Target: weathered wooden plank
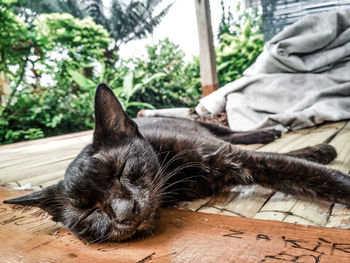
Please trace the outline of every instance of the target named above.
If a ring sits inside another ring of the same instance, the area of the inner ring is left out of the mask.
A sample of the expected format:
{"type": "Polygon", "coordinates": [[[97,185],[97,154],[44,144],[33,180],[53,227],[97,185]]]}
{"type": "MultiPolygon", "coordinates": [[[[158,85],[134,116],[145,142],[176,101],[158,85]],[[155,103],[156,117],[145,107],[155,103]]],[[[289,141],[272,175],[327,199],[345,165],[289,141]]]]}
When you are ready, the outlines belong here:
{"type": "MultiPolygon", "coordinates": [[[[107,262],[140,262],[179,262],[183,263],[192,262],[285,262],[334,262],[341,263],[350,262],[350,232],[346,230],[315,227],[277,222],[216,215],[169,209],[163,210],[159,224],[153,235],[142,238],[136,238],[122,242],[87,245],[63,229],[60,224],[53,223],[46,215],[39,218],[29,211],[25,213],[5,205],[0,202],[0,262],[107,262]]],[[[29,191],[10,191],[1,187],[0,192],[0,200],[22,195],[29,191]]]]}
{"type": "Polygon", "coordinates": [[[298,200],[295,204],[290,211],[291,215],[289,215],[283,220],[284,222],[297,223],[304,224],[306,221],[313,225],[324,226],[327,224],[331,209],[331,203],[326,202],[314,201],[298,200]]]}
{"type": "Polygon", "coordinates": [[[350,209],[344,205],[340,204],[335,204],[332,210],[331,216],[330,217],[328,221],[326,226],[329,227],[345,228],[346,229],[350,228],[350,209]]]}
{"type": "Polygon", "coordinates": [[[193,211],[197,211],[201,208],[205,206],[211,199],[210,197],[207,198],[199,199],[192,201],[188,201],[180,202],[173,206],[175,208],[185,210],[193,211]]]}
{"type": "Polygon", "coordinates": [[[256,186],[237,186],[231,189],[230,192],[225,192],[211,198],[210,202],[207,203],[195,211],[209,213],[214,213],[227,215],[247,217],[251,217],[257,213],[267,198],[273,194],[272,190],[255,185],[256,186]]]}
{"type": "Polygon", "coordinates": [[[43,159],[45,160],[36,160],[24,161],[24,163],[7,167],[1,169],[0,180],[4,178],[4,177],[8,177],[17,174],[21,173],[25,173],[30,170],[37,169],[38,167],[47,166],[56,163],[69,160],[73,160],[76,156],[78,154],[63,155],[55,156],[54,152],[51,156],[49,155],[51,154],[47,153],[50,157],[48,158],[43,159]]]}
{"type": "Polygon", "coordinates": [[[350,227],[350,215],[334,215],[332,214],[329,219],[326,225],[326,227],[338,228],[345,229],[349,229],[350,227]]]}
{"type": "Polygon", "coordinates": [[[18,185],[22,186],[23,185],[30,184],[33,186],[40,185],[46,182],[51,181],[65,177],[64,176],[64,171],[60,170],[56,171],[53,171],[49,173],[42,174],[28,178],[23,179],[16,181],[18,185]]]}
{"type": "Polygon", "coordinates": [[[80,137],[69,138],[66,140],[54,140],[54,137],[42,144],[41,140],[37,140],[36,144],[29,144],[31,145],[16,148],[6,149],[7,146],[0,147],[0,161],[1,159],[0,168],[1,168],[11,165],[11,162],[18,162],[18,160],[25,160],[29,158],[38,156],[38,160],[40,161],[39,157],[46,154],[50,157],[59,152],[63,150],[69,151],[78,152],[86,145],[91,142],[91,135],[86,135],[88,136],[80,137]],[[2,148],[5,147],[5,149],[2,148]]]}
{"type": "Polygon", "coordinates": [[[30,152],[24,151],[20,153],[14,153],[6,155],[0,165],[0,172],[7,168],[10,168],[14,166],[24,166],[28,164],[35,164],[42,163],[46,161],[50,161],[56,159],[60,159],[65,158],[68,156],[74,156],[78,154],[83,148],[86,144],[79,143],[75,143],[75,144],[51,146],[47,149],[43,150],[38,149],[30,152]]]}
{"type": "Polygon", "coordinates": [[[277,192],[270,197],[270,198],[264,205],[257,214],[254,215],[253,218],[259,219],[283,221],[290,213],[289,211],[292,209],[295,204],[295,200],[293,196],[289,195],[286,195],[280,192],[277,192]]]}
{"type": "Polygon", "coordinates": [[[295,198],[291,195],[287,195],[281,192],[276,192],[269,200],[261,209],[260,211],[263,212],[275,211],[284,212],[288,212],[292,209],[295,204],[295,198]],[[282,207],[281,204],[281,203],[283,203],[282,207]]]}
{"type": "Polygon", "coordinates": [[[283,221],[283,219],[285,219],[288,214],[284,212],[274,211],[258,211],[260,212],[253,216],[254,219],[272,220],[279,221],[283,221]]]}
{"type": "MultiPolygon", "coordinates": [[[[270,196],[275,192],[270,189],[264,188],[260,186],[251,186],[249,187],[237,187],[233,189],[233,192],[236,188],[238,195],[227,203],[219,204],[221,203],[217,204],[211,205],[218,209],[224,209],[232,213],[240,215],[244,217],[252,217],[259,211],[262,206],[270,196]]],[[[198,211],[203,211],[202,209],[198,211]]]]}
{"type": "Polygon", "coordinates": [[[49,186],[53,185],[57,183],[64,178],[60,178],[61,177],[48,181],[46,181],[37,185],[34,185],[35,187],[44,188],[48,186],[49,186]]]}
{"type": "Polygon", "coordinates": [[[76,138],[80,139],[86,136],[90,136],[91,138],[93,131],[91,130],[87,130],[89,131],[85,131],[68,134],[50,137],[46,137],[46,138],[28,141],[14,143],[0,146],[0,151],[7,150],[16,150],[21,148],[24,147],[34,146],[35,148],[38,143],[43,144],[54,141],[65,141],[68,139],[72,138],[76,138]]]}
{"type": "Polygon", "coordinates": [[[0,184],[4,184],[10,182],[21,180],[37,176],[42,175],[53,172],[54,171],[62,171],[62,175],[64,174],[67,167],[71,161],[71,159],[66,159],[68,160],[61,160],[49,163],[47,163],[43,165],[33,167],[30,169],[25,170],[25,169],[18,168],[18,171],[9,171],[9,173],[3,174],[0,175],[0,184]]]}
{"type": "MultiPolygon", "coordinates": [[[[320,224],[317,224],[313,221],[315,220],[309,220],[306,218],[298,216],[293,215],[289,215],[283,220],[282,220],[283,222],[299,224],[305,225],[316,226],[320,226],[320,224]]],[[[314,218],[313,216],[312,218],[314,218]]],[[[323,215],[322,216],[323,218],[323,215]]]]}
{"type": "Polygon", "coordinates": [[[198,210],[197,212],[212,214],[220,215],[233,216],[244,217],[240,214],[234,213],[235,212],[227,210],[224,208],[222,209],[208,205],[206,205],[198,210]]]}

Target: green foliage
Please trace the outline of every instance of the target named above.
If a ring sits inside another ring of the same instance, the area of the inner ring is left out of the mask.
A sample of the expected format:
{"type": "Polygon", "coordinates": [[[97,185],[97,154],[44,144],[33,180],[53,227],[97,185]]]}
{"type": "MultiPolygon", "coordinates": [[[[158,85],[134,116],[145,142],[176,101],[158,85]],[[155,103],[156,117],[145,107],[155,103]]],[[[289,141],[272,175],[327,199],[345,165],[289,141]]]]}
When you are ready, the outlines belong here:
{"type": "MultiPolygon", "coordinates": [[[[130,100],[151,104],[156,108],[165,108],[185,106],[194,106],[197,102],[201,95],[200,87],[199,64],[198,58],[195,62],[186,63],[184,59],[185,55],[183,51],[176,45],[167,39],[165,39],[154,45],[150,46],[146,46],[147,53],[146,57],[135,58],[118,63],[118,73],[120,77],[116,79],[115,84],[120,87],[127,72],[133,71],[133,83],[135,88],[130,100]]],[[[135,114],[136,110],[129,109],[131,114],[135,114]]]]}
{"type": "Polygon", "coordinates": [[[94,23],[91,18],[77,19],[68,14],[58,14],[42,15],[29,22],[25,22],[7,6],[1,5],[1,12],[8,17],[0,22],[7,26],[0,25],[2,35],[7,37],[1,39],[0,54],[4,54],[1,61],[0,82],[1,105],[0,110],[0,144],[8,143],[94,128],[93,110],[93,98],[96,86],[101,82],[106,82],[114,91],[119,98],[126,111],[133,116],[142,108],[168,107],[192,105],[200,95],[199,68],[198,63],[185,64],[184,53],[175,45],[168,40],[162,41],[156,45],[147,47],[147,57],[116,61],[105,55],[112,40],[106,30],[101,26],[94,23]],[[4,84],[9,83],[9,90],[4,84]]]}
{"type": "Polygon", "coordinates": [[[221,0],[220,4],[222,9],[222,14],[218,30],[217,38],[220,40],[222,35],[226,34],[233,35],[239,35],[243,26],[249,21],[252,32],[259,34],[263,33],[262,30],[262,15],[261,8],[252,8],[246,9],[242,12],[240,5],[241,5],[240,1],[236,6],[236,10],[233,14],[231,11],[230,6],[226,7],[223,0],[221,0]]]}
{"type": "Polygon", "coordinates": [[[85,90],[73,83],[69,71],[80,71],[93,80],[100,74],[93,68],[102,62],[107,60],[104,54],[112,40],[106,30],[101,26],[94,23],[90,17],[82,20],[74,18],[67,14],[59,14],[43,15],[32,21],[27,23],[17,16],[9,6],[0,4],[0,32],[1,36],[0,49],[1,58],[0,69],[0,89],[1,101],[0,113],[1,117],[0,124],[0,143],[8,143],[20,140],[38,138],[51,135],[93,128],[93,100],[92,91],[95,87],[89,90],[85,90]],[[9,83],[10,88],[3,84],[9,83]],[[45,84],[41,82],[50,82],[45,84]]]}
{"type": "Polygon", "coordinates": [[[159,5],[163,0],[132,0],[128,1],[118,0],[109,0],[110,6],[106,6],[106,1],[98,0],[83,1],[81,0],[17,0],[16,11],[20,14],[28,17],[46,13],[68,13],[77,18],[82,18],[90,16],[96,23],[103,26],[110,34],[115,41],[112,51],[116,51],[122,43],[126,43],[134,39],[139,39],[145,37],[148,33],[152,33],[154,29],[168,12],[172,4],[166,6],[160,10],[159,5]],[[32,12],[27,12],[29,8],[32,12]]]}
{"type": "MultiPolygon", "coordinates": [[[[231,35],[235,34],[235,26],[237,22],[234,19],[234,17],[231,11],[229,6],[227,11],[223,0],[220,1],[222,12],[220,23],[219,25],[217,38],[220,39],[221,35],[226,34],[231,34],[231,35]]],[[[240,6],[239,4],[236,9],[238,10],[240,6]]]]}
{"type": "Polygon", "coordinates": [[[262,52],[264,43],[263,40],[263,36],[261,26],[261,15],[258,9],[253,9],[246,11],[243,13],[239,13],[239,6],[237,10],[239,15],[235,18],[230,12],[227,14],[223,13],[223,17],[220,26],[219,35],[220,33],[220,44],[216,49],[217,69],[220,86],[237,79],[241,77],[244,70],[253,64],[258,55],[262,52]]]}
{"type": "Polygon", "coordinates": [[[20,67],[15,71],[10,71],[8,66],[15,65],[23,65],[24,61],[23,57],[28,53],[33,44],[33,37],[27,29],[24,21],[19,17],[9,10],[4,4],[0,4],[0,62],[0,72],[5,75],[9,74],[14,77],[19,74],[20,67]]]}
{"type": "Polygon", "coordinates": [[[38,38],[45,46],[47,50],[67,49],[68,55],[73,61],[77,61],[85,63],[89,63],[98,58],[102,58],[109,45],[111,44],[112,40],[109,36],[109,33],[101,26],[95,24],[92,18],[77,19],[68,14],[51,13],[53,14],[44,14],[38,17],[35,21],[38,38]]]}
{"type": "MultiPolygon", "coordinates": [[[[116,96],[118,97],[124,108],[133,118],[141,108],[146,108],[152,109],[157,108],[166,108],[182,106],[194,106],[197,102],[201,95],[200,87],[199,64],[198,59],[190,63],[186,63],[184,59],[184,54],[177,45],[166,39],[154,45],[150,46],[146,46],[147,53],[146,57],[142,57],[125,60],[119,60],[115,69],[108,68],[102,72],[99,81],[103,80],[113,89],[116,96]]],[[[75,82],[86,90],[96,87],[98,82],[93,82],[78,72],[72,70],[70,74],[75,82]]]]}
{"type": "Polygon", "coordinates": [[[167,5],[163,9],[159,10],[159,5],[163,0],[140,0],[136,1],[134,0],[130,1],[112,0],[112,3],[109,15],[104,12],[105,7],[102,0],[93,0],[96,4],[88,8],[89,14],[94,18],[97,23],[105,26],[111,34],[112,38],[116,41],[116,46],[119,47],[121,43],[126,43],[134,39],[139,39],[145,37],[148,33],[152,33],[154,29],[168,12],[172,4],[167,5]]]}
{"type": "Polygon", "coordinates": [[[77,18],[83,18],[87,15],[83,7],[84,1],[82,0],[6,0],[8,1],[12,1],[16,13],[26,17],[27,21],[32,20],[36,17],[41,14],[50,13],[68,13],[72,15],[77,18]]]}
{"type": "MultiPolygon", "coordinates": [[[[18,12],[18,6],[25,2],[42,9],[55,6],[56,0],[51,1],[7,0],[0,3],[0,144],[84,130],[93,128],[94,123],[93,112],[93,96],[98,83],[105,82],[117,95],[126,111],[133,117],[141,108],[166,108],[196,105],[201,95],[201,85],[199,71],[199,60],[195,56],[191,62],[185,61],[185,55],[178,46],[166,39],[146,47],[146,56],[124,60],[118,58],[115,47],[116,39],[107,32],[105,25],[97,25],[90,17],[79,19],[67,14],[56,13],[37,16],[27,10],[18,12]],[[14,7],[20,15],[16,15],[14,7]]],[[[240,77],[242,73],[255,59],[262,49],[263,44],[258,23],[260,15],[243,13],[240,17],[245,24],[238,23],[236,18],[229,23],[225,34],[220,35],[220,46],[216,49],[219,78],[221,85],[240,77]]],[[[63,2],[73,6],[80,1],[68,0],[63,2]]],[[[160,1],[146,1],[142,3],[152,3],[153,7],[160,1]]],[[[59,8],[64,9],[64,4],[59,8]]]]}

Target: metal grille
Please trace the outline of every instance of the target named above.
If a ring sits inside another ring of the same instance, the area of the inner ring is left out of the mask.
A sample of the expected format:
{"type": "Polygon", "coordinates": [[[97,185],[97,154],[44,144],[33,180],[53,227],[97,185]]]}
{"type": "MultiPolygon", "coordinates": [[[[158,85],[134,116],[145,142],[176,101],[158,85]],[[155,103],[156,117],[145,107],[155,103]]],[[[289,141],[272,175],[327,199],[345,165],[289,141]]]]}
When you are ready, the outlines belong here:
{"type": "Polygon", "coordinates": [[[263,21],[264,41],[266,42],[279,32],[286,26],[291,24],[295,22],[306,15],[311,14],[315,14],[324,12],[328,12],[337,8],[350,8],[350,0],[262,0],[263,16],[263,21]]]}

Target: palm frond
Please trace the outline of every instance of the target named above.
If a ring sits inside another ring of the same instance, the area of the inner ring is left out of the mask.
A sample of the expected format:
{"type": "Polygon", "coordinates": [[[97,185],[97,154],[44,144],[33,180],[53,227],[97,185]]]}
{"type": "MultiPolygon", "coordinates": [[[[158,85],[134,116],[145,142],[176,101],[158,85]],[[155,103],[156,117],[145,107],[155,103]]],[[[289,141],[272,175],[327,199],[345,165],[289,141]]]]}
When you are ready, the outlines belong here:
{"type": "Polygon", "coordinates": [[[82,18],[86,15],[81,8],[81,0],[69,0],[65,1],[57,0],[19,0],[15,6],[16,13],[24,14],[28,13],[27,10],[30,9],[33,15],[47,13],[69,13],[75,17],[82,18]]]}
{"type": "Polygon", "coordinates": [[[51,13],[55,12],[62,13],[69,13],[75,17],[82,18],[87,16],[91,16],[97,24],[101,25],[108,30],[111,36],[115,41],[117,47],[122,43],[126,43],[130,40],[144,38],[147,34],[152,33],[155,28],[161,21],[168,12],[172,5],[172,3],[166,6],[156,13],[155,12],[156,8],[161,4],[163,0],[112,0],[110,10],[106,10],[103,0],[64,0],[19,0],[16,7],[19,13],[26,14],[27,10],[31,10],[32,14],[51,13]]]}

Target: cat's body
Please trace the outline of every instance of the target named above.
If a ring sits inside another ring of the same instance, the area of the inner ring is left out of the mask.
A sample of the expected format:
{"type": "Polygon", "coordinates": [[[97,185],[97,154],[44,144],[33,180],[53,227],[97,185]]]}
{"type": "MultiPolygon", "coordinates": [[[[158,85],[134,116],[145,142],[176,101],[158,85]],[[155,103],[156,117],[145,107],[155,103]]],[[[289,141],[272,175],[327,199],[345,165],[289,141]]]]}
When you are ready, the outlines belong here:
{"type": "MultiPolygon", "coordinates": [[[[175,202],[213,195],[232,185],[258,183],[267,187],[275,188],[272,182],[276,180],[270,170],[265,174],[259,173],[259,179],[253,176],[253,170],[260,169],[259,166],[264,166],[266,161],[278,163],[278,167],[283,165],[292,166],[301,166],[306,162],[292,157],[299,157],[321,163],[327,163],[336,157],[336,152],[332,147],[325,144],[306,148],[290,153],[290,156],[270,153],[259,153],[241,149],[231,144],[246,143],[266,143],[272,141],[281,134],[274,130],[237,133],[217,125],[183,119],[155,117],[157,118],[142,118],[134,120],[138,127],[139,131],[150,144],[158,156],[160,163],[166,164],[165,174],[175,173],[164,185],[172,185],[167,188],[168,196],[165,203],[175,202]],[[265,180],[260,176],[266,176],[265,180]]],[[[289,193],[300,194],[292,190],[284,191],[289,193]]],[[[314,164],[318,167],[325,167],[314,164]]],[[[294,177],[287,179],[293,180],[294,177]]],[[[284,176],[283,180],[287,180],[284,176]]],[[[276,183],[284,183],[280,181],[276,183]]]]}
{"type": "Polygon", "coordinates": [[[77,236],[90,242],[113,241],[126,239],[139,232],[150,232],[155,228],[161,205],[182,200],[189,200],[214,194],[234,185],[241,184],[246,185],[257,184],[290,194],[301,196],[305,198],[321,199],[350,205],[350,178],[338,171],[330,169],[315,162],[328,163],[337,156],[333,147],[324,144],[292,152],[284,155],[243,150],[233,145],[233,143],[267,143],[279,135],[277,131],[259,131],[247,133],[234,133],[228,129],[215,125],[174,118],[144,118],[133,120],[129,119],[112,93],[105,85],[100,85],[97,91],[95,101],[95,130],[93,143],[85,148],[67,170],[64,180],[58,184],[27,196],[5,201],[6,203],[40,207],[52,215],[54,220],[61,222],[77,236]]]}

